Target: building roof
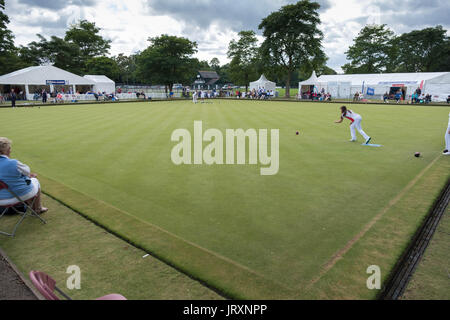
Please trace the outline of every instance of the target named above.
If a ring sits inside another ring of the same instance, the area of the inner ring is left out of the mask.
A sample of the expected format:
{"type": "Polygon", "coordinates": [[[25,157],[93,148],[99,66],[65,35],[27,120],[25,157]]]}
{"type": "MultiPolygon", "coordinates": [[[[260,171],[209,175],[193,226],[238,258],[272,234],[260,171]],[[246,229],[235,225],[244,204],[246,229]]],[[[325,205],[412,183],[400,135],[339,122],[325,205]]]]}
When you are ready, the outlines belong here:
{"type": "Polygon", "coordinates": [[[115,84],[115,82],[107,77],[103,75],[86,75],[83,77],[89,80],[96,82],[94,83],[109,84],[115,84]]]}
{"type": "Polygon", "coordinates": [[[220,76],[216,73],[218,72],[212,71],[199,71],[200,76],[205,80],[211,79],[215,79],[219,80],[220,78],[220,76]]]}
{"type": "Polygon", "coordinates": [[[449,74],[449,72],[435,72],[431,73],[396,73],[374,74],[357,74],[335,75],[322,75],[316,80],[320,83],[337,82],[351,82],[353,86],[359,85],[363,85],[364,82],[367,85],[378,85],[401,84],[420,84],[421,81],[425,81],[433,79],[449,74]]]}
{"type": "Polygon", "coordinates": [[[0,77],[0,84],[7,85],[46,85],[48,81],[65,81],[67,85],[93,85],[96,83],[94,81],[81,77],[77,75],[53,66],[35,66],[23,69],[1,76],[0,77]]]}

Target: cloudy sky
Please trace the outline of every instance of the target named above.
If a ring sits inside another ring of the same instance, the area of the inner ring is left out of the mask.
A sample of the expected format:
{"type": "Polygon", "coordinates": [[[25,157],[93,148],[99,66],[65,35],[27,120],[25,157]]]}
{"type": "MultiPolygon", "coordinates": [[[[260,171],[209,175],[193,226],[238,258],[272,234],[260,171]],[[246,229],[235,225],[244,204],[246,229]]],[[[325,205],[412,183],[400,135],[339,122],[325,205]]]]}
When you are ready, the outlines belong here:
{"type": "MultiPolygon", "coordinates": [[[[262,19],[272,12],[277,10],[283,5],[297,2],[286,0],[245,0],[239,1],[221,0],[56,0],[6,0],[6,11],[11,20],[10,29],[15,33],[17,45],[25,45],[37,38],[35,34],[63,36],[68,26],[81,18],[93,21],[102,29],[102,35],[112,40],[111,55],[122,53],[129,54],[146,48],[148,37],[164,34],[183,36],[196,41],[199,46],[198,58],[209,61],[214,57],[218,57],[222,64],[228,62],[226,55],[228,44],[241,30],[258,30],[258,26],[262,19]]],[[[443,25],[448,31],[450,27],[450,7],[447,0],[406,0],[399,2],[384,0],[317,0],[322,6],[320,13],[322,21],[321,28],[325,33],[324,48],[329,60],[328,65],[339,72],[342,65],[346,63],[345,52],[362,27],[369,23],[387,23],[397,34],[430,26],[443,25]]]]}

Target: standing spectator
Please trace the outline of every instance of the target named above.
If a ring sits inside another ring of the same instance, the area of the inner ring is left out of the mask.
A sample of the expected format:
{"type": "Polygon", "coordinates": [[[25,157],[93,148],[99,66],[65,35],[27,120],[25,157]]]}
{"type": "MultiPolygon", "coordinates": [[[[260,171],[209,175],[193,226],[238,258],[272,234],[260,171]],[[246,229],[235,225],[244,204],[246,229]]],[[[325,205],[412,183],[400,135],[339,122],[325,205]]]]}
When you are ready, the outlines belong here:
{"type": "Polygon", "coordinates": [[[47,103],[47,93],[45,89],[44,89],[42,93],[42,101],[44,104],[47,103]]]}
{"type": "Polygon", "coordinates": [[[397,104],[399,104],[402,96],[402,94],[400,90],[395,94],[395,99],[397,102],[397,104]]]}
{"type": "Polygon", "coordinates": [[[11,94],[10,96],[11,98],[12,108],[16,108],[16,104],[17,96],[14,90],[14,89],[11,90],[11,94]]]}

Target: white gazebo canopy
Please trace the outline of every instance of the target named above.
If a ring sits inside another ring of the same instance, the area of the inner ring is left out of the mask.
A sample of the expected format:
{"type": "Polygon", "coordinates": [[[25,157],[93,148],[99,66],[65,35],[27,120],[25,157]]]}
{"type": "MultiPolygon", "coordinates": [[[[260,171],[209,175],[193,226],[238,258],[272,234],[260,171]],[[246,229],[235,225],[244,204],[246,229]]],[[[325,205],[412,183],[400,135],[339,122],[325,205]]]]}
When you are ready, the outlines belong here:
{"type": "Polygon", "coordinates": [[[260,79],[254,82],[251,82],[250,85],[250,90],[256,89],[254,90],[264,89],[267,91],[275,91],[276,89],[276,83],[268,80],[264,75],[261,75],[260,79]]]}
{"type": "Polygon", "coordinates": [[[95,82],[94,88],[93,91],[102,93],[104,92],[107,94],[115,93],[115,82],[107,77],[103,75],[87,75],[83,77],[91,81],[95,82]]]}
{"type": "Polygon", "coordinates": [[[310,78],[309,79],[302,82],[300,82],[300,86],[311,86],[318,85],[319,83],[319,81],[315,71],[314,70],[310,78]]]}

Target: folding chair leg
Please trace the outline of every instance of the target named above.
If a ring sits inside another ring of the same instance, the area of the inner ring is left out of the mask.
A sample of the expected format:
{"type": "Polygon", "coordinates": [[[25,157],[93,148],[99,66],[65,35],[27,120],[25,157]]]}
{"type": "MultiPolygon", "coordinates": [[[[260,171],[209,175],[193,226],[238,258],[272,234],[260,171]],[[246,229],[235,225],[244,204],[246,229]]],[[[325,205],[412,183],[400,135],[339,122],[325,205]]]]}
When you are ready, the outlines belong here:
{"type": "Polygon", "coordinates": [[[34,216],[34,217],[39,219],[43,224],[47,224],[46,220],[45,220],[30,207],[29,210],[33,213],[28,215],[33,216],[34,216]]]}
{"type": "Polygon", "coordinates": [[[27,215],[26,211],[25,213],[22,214],[22,216],[19,221],[15,226],[13,231],[11,235],[9,236],[14,237],[15,237],[16,232],[18,228],[26,217],[27,215]]]}
{"type": "MultiPolygon", "coordinates": [[[[29,216],[35,217],[39,219],[43,224],[47,224],[47,222],[42,218],[33,210],[32,206],[34,205],[34,200],[30,206],[25,204],[26,206],[26,210],[27,211],[23,212],[18,211],[15,207],[12,207],[13,210],[21,216],[20,220],[17,222],[14,228],[12,233],[8,233],[6,232],[0,231],[0,235],[2,235],[10,237],[15,237],[18,228],[26,217],[29,216]],[[30,211],[32,213],[27,213],[30,211]]],[[[0,214],[0,218],[4,216],[6,213],[8,209],[5,209],[1,215],[0,214]]]]}
{"type": "Polygon", "coordinates": [[[33,216],[39,219],[43,224],[47,224],[47,223],[44,219],[40,217],[40,215],[35,212],[33,208],[34,206],[34,204],[36,200],[36,198],[34,198],[31,204],[26,207],[28,210],[26,211],[30,210],[32,214],[29,215],[32,216],[33,216]]]}
{"type": "MultiPolygon", "coordinates": [[[[9,233],[1,231],[0,230],[0,235],[4,235],[6,236],[13,237],[13,235],[9,233]]],[[[0,219],[1,218],[5,215],[9,208],[5,208],[0,215],[0,219]]]]}

